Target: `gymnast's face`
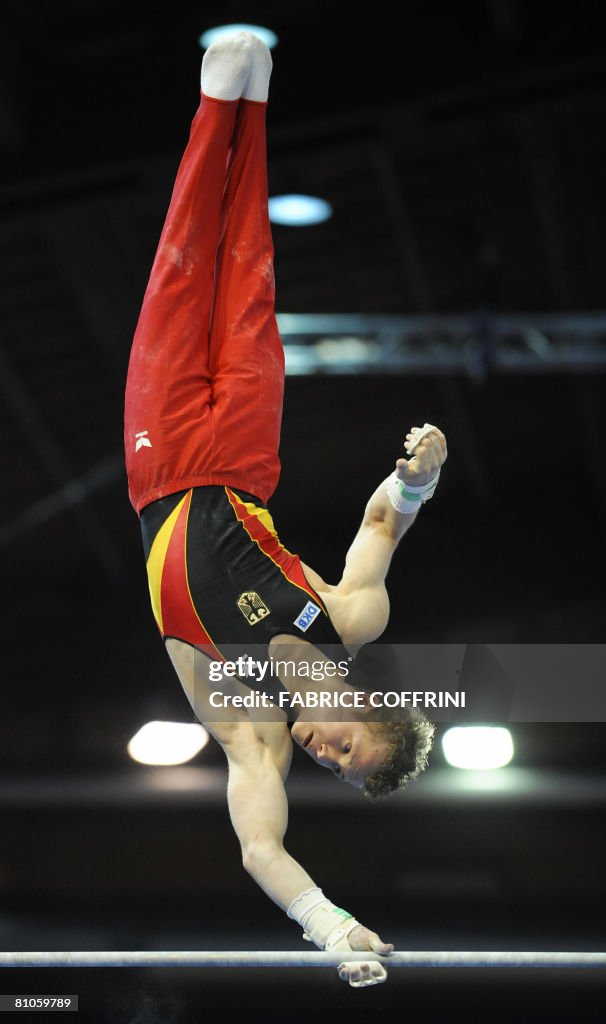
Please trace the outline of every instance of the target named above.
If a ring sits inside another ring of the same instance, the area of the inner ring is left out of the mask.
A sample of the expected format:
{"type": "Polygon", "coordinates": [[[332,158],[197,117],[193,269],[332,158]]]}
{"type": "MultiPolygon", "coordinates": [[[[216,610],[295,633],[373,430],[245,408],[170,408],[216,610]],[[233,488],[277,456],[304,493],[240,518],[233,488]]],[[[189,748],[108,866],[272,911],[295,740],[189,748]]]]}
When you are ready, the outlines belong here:
{"type": "Polygon", "coordinates": [[[373,733],[363,721],[346,722],[317,722],[303,721],[299,719],[292,725],[291,736],[301,748],[320,765],[330,770],[339,778],[358,788],[363,788],[367,776],[377,769],[384,760],[388,752],[387,744],[373,733]]]}

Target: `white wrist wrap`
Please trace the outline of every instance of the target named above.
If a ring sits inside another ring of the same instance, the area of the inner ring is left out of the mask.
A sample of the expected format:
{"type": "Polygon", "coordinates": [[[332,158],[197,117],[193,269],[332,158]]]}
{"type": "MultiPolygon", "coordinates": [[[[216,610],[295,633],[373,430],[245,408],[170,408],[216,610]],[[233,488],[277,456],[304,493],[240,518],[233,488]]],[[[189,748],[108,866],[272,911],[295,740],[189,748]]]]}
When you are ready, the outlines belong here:
{"type": "Polygon", "coordinates": [[[324,895],[320,888],[316,887],[303,892],[292,902],[287,911],[288,917],[297,921],[304,930],[304,938],[315,943],[320,949],[351,948],[345,937],[358,923],[348,912],[332,904],[324,895]]]}
{"type": "Polygon", "coordinates": [[[387,493],[392,506],[399,512],[405,514],[413,514],[427,501],[433,496],[439,480],[440,469],[432,480],[422,486],[415,486],[401,480],[397,470],[387,479],[387,493]]]}

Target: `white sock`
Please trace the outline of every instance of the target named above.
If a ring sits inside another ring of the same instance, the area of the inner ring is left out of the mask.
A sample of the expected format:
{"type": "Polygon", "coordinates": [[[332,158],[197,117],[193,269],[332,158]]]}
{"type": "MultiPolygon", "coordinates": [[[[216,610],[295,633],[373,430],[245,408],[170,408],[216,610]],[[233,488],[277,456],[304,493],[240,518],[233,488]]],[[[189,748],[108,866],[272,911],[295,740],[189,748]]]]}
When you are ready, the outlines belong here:
{"type": "Polygon", "coordinates": [[[207,96],[224,100],[235,100],[241,97],[250,76],[253,50],[250,41],[254,38],[251,33],[240,32],[212,44],[204,54],[201,72],[201,90],[207,96]]]}
{"type": "Polygon", "coordinates": [[[266,102],[268,97],[269,82],[273,66],[269,48],[258,37],[251,34],[251,51],[252,57],[250,75],[242,94],[244,99],[260,102],[266,102]]]}

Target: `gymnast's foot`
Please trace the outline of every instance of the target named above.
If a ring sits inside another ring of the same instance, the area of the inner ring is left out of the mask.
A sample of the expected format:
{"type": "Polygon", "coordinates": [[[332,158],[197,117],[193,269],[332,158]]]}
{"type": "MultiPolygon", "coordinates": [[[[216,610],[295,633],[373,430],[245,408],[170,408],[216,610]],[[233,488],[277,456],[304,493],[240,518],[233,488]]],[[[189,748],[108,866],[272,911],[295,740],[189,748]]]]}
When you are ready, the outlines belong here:
{"type": "Polygon", "coordinates": [[[252,34],[251,45],[252,58],[250,76],[242,95],[244,99],[267,103],[270,77],[273,67],[269,47],[260,39],[252,34]]]}
{"type": "Polygon", "coordinates": [[[241,98],[262,102],[267,102],[269,83],[272,67],[272,60],[267,46],[253,33],[241,31],[214,43],[207,50],[202,61],[201,82],[201,89],[204,95],[218,99],[232,101],[241,98]]]}

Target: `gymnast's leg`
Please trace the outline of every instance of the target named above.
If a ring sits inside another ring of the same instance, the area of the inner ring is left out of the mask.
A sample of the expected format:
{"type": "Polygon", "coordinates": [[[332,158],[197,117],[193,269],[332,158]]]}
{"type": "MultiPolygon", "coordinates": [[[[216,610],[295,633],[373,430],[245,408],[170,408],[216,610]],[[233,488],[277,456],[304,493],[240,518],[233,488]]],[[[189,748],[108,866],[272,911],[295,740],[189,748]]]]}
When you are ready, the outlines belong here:
{"type": "Polygon", "coordinates": [[[214,425],[212,385],[209,356],[209,335],[215,284],[215,269],[228,162],[240,96],[251,79],[251,36],[240,34],[226,44],[217,43],[206,52],[202,72],[202,96],[177,177],[134,338],[127,377],[125,409],[125,449],[131,501],[137,511],[160,496],[198,484],[220,482],[213,470],[214,425]]]}
{"type": "Polygon", "coordinates": [[[210,356],[215,424],[214,468],[225,475],[231,483],[267,502],[275,489],[281,471],[278,454],[284,385],[284,354],[275,319],[275,289],[273,267],[273,246],[269,221],[266,144],[266,102],[272,65],[268,48],[253,36],[251,78],[239,106],[229,164],[223,205],[210,340],[210,356]]]}

